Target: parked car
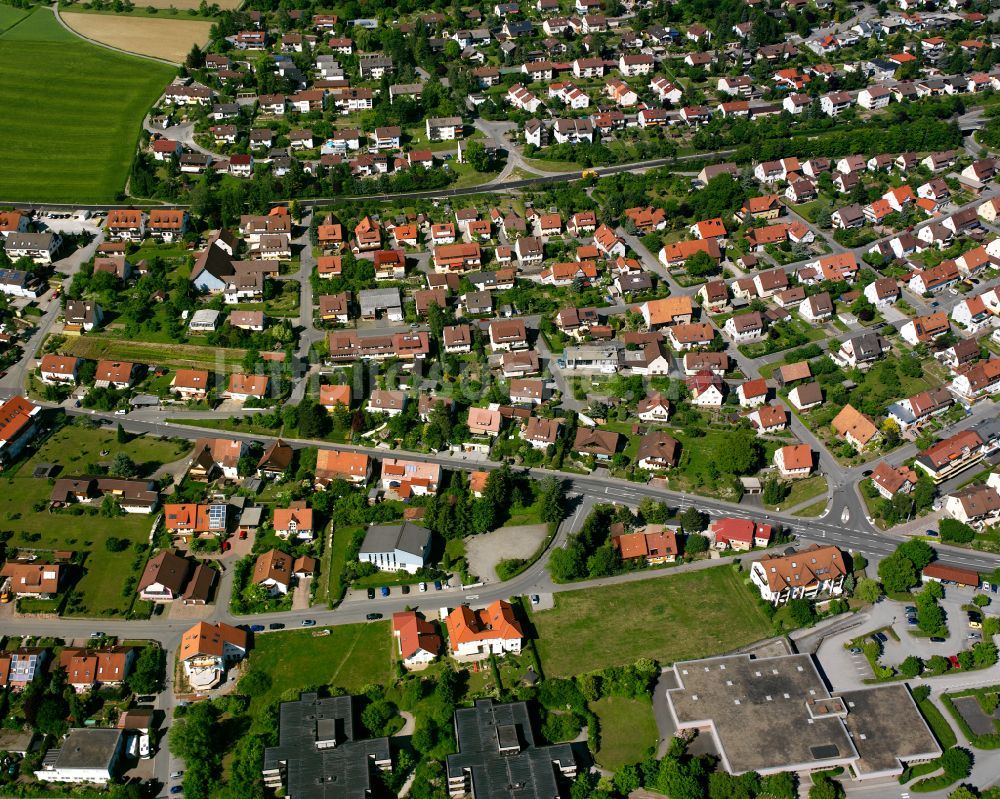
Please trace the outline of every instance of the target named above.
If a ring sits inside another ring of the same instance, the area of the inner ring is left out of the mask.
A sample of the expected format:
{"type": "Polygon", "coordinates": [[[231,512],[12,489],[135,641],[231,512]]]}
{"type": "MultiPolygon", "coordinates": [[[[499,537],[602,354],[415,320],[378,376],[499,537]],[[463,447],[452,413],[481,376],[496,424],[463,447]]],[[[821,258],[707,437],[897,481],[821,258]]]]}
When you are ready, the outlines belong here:
{"type": "Polygon", "coordinates": [[[970,631],[967,635],[967,640],[982,640],[982,634],[978,632],[974,631],[970,631]]]}
{"type": "Polygon", "coordinates": [[[316,626],[316,621],[313,619],[303,619],[300,626],[307,627],[316,626]]]}
{"type": "Polygon", "coordinates": [[[873,637],[879,642],[885,644],[888,640],[888,636],[883,632],[877,632],[873,637]]]}
{"type": "Polygon", "coordinates": [[[904,610],[908,615],[912,615],[917,613],[917,608],[914,606],[906,606],[904,610]]]}
{"type": "Polygon", "coordinates": [[[171,787],[170,792],[171,795],[175,795],[183,793],[183,787],[179,785],[174,785],[176,786],[171,787]]]}
{"type": "Polygon", "coordinates": [[[246,540],[247,538],[247,531],[245,530],[240,530],[239,533],[239,539],[242,540],[246,540]]]}
{"type": "Polygon", "coordinates": [[[948,659],[952,667],[957,670],[961,670],[961,665],[957,655],[950,655],[948,659]]]}
{"type": "Polygon", "coordinates": [[[370,586],[367,590],[367,596],[370,600],[375,598],[375,589],[371,587],[370,586]]]}
{"type": "Polygon", "coordinates": [[[931,643],[945,643],[945,638],[937,636],[934,636],[929,639],[931,643]]]}
{"type": "Polygon", "coordinates": [[[420,582],[419,585],[419,590],[421,593],[426,592],[427,588],[427,586],[426,582],[420,582]]]}
{"type": "Polygon", "coordinates": [[[408,585],[402,585],[401,587],[401,591],[404,595],[410,593],[410,586],[408,585]]]}
{"type": "Polygon", "coordinates": [[[183,777],[184,771],[180,770],[181,771],[176,771],[171,773],[170,775],[170,779],[179,779],[183,777]]]}
{"type": "Polygon", "coordinates": [[[935,538],[939,537],[939,533],[937,531],[930,529],[925,530],[925,534],[929,537],[935,538]]]}
{"type": "Polygon", "coordinates": [[[850,654],[856,655],[863,654],[863,650],[861,648],[857,647],[853,647],[849,649],[850,654]]]}
{"type": "Polygon", "coordinates": [[[440,590],[442,589],[442,585],[440,581],[441,580],[435,580],[433,584],[434,584],[435,591],[436,590],[440,590]]]}
{"type": "Polygon", "coordinates": [[[265,626],[261,624],[253,624],[249,627],[251,632],[261,632],[265,630],[265,626]]]}
{"type": "Polygon", "coordinates": [[[911,626],[915,626],[918,625],[917,617],[909,616],[907,618],[907,624],[911,626]]]}
{"type": "Polygon", "coordinates": [[[95,631],[90,634],[90,639],[99,639],[105,637],[105,633],[100,631],[95,631]]]}
{"type": "Polygon", "coordinates": [[[285,624],[276,622],[274,623],[270,623],[267,627],[271,630],[280,630],[285,628],[285,624]]]}
{"type": "Polygon", "coordinates": [[[366,619],[369,621],[373,621],[382,619],[383,615],[381,613],[373,612],[366,615],[366,619]]]}
{"type": "Polygon", "coordinates": [[[390,590],[388,586],[382,586],[380,590],[383,597],[388,597],[390,594],[390,590]]]}
{"type": "Polygon", "coordinates": [[[540,601],[540,599],[539,595],[535,594],[534,594],[530,597],[532,605],[538,605],[540,601]]]}

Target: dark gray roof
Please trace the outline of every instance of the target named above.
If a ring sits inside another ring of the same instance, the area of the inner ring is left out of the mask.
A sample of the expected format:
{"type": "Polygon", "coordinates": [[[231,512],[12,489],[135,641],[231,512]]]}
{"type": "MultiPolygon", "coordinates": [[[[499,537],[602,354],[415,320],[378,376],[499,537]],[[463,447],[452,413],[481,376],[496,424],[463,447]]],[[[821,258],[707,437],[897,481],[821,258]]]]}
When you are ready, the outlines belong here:
{"type": "Polygon", "coordinates": [[[558,780],[559,770],[573,770],[575,762],[570,744],[536,747],[527,706],[524,702],[495,704],[489,699],[479,699],[473,708],[460,708],[454,713],[459,753],[447,756],[447,768],[449,780],[463,777],[472,780],[466,791],[478,799],[553,799],[560,795],[558,780]]]}
{"type": "Polygon", "coordinates": [[[390,750],[388,738],[360,739],[361,727],[355,723],[355,704],[352,696],[320,698],[314,693],[301,695],[298,701],[281,703],[279,718],[279,745],[265,749],[264,771],[281,770],[284,766],[286,794],[297,799],[367,799],[373,789],[372,766],[376,764],[390,765],[390,750]]]}
{"type": "MultiPolygon", "coordinates": [[[[110,768],[121,744],[123,731],[119,729],[72,728],[53,759],[55,767],[59,769],[97,769],[110,768]]],[[[54,753],[50,752],[47,761],[54,753]]]]}
{"type": "Polygon", "coordinates": [[[869,360],[879,357],[882,353],[882,349],[884,340],[879,334],[872,332],[868,332],[851,339],[856,360],[869,360]]]}
{"type": "Polygon", "coordinates": [[[408,554],[423,556],[430,541],[430,531],[409,522],[396,523],[396,524],[372,526],[368,530],[360,550],[360,554],[393,552],[397,549],[408,554]]]}

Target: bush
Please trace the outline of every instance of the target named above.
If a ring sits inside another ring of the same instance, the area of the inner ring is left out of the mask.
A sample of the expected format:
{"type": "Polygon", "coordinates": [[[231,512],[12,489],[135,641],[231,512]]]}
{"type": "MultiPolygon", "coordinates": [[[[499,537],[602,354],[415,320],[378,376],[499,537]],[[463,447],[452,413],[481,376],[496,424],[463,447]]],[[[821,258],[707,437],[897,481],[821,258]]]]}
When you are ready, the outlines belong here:
{"type": "Polygon", "coordinates": [[[969,543],[974,539],[975,535],[974,529],[967,525],[955,519],[949,518],[940,519],[939,528],[941,540],[945,542],[958,543],[969,543]]]}
{"type": "Polygon", "coordinates": [[[129,541],[126,539],[110,536],[105,540],[105,546],[108,551],[115,553],[123,551],[129,547],[129,541]]]}

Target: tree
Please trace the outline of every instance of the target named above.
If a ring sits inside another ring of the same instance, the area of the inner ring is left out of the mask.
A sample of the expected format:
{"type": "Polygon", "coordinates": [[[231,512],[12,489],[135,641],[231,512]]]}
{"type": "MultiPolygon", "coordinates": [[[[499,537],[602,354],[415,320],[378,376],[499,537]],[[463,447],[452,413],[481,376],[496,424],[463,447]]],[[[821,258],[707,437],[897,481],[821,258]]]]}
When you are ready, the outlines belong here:
{"type": "Polygon", "coordinates": [[[465,148],[465,159],[473,168],[476,172],[490,172],[493,166],[491,156],[482,143],[473,140],[468,142],[465,148]]]}
{"type": "Polygon", "coordinates": [[[910,655],[900,664],[899,669],[900,673],[906,678],[911,679],[920,675],[923,669],[923,663],[921,659],[914,655],[910,655]]]}
{"type": "Polygon", "coordinates": [[[766,504],[773,505],[777,505],[784,500],[786,493],[786,486],[771,476],[765,483],[763,491],[763,500],[766,504]]]}
{"type": "Polygon", "coordinates": [[[907,591],[918,582],[917,574],[912,562],[899,554],[899,549],[897,552],[882,559],[878,567],[878,573],[887,593],[898,593],[907,591]]]}
{"type": "Polygon", "coordinates": [[[973,761],[973,756],[969,751],[961,747],[951,747],[943,752],[939,759],[939,762],[945,774],[955,780],[961,779],[967,777],[971,772],[973,761]]]}
{"type": "Polygon", "coordinates": [[[685,536],[684,547],[684,554],[687,556],[693,556],[707,551],[709,544],[708,539],[704,536],[693,533],[685,536]]]}
{"type": "Polygon", "coordinates": [[[845,795],[844,790],[840,783],[825,775],[821,775],[815,779],[814,783],[811,787],[808,795],[809,799],[842,799],[845,795]]]}
{"type": "Polygon", "coordinates": [[[726,473],[734,475],[742,475],[754,472],[759,468],[763,449],[760,443],[752,432],[748,430],[740,429],[731,434],[724,449],[719,454],[719,468],[726,473]]]}
{"type": "Polygon", "coordinates": [[[326,408],[314,400],[306,398],[300,404],[298,410],[298,426],[299,434],[305,438],[323,438],[330,430],[330,420],[326,408]]]}
{"type": "Polygon", "coordinates": [[[977,668],[986,668],[995,665],[998,661],[998,650],[997,645],[990,641],[983,640],[977,643],[973,646],[972,651],[974,662],[977,668]]]}
{"type": "Polygon", "coordinates": [[[138,469],[136,465],[128,455],[120,451],[113,458],[109,471],[110,476],[126,479],[134,479],[138,474],[138,469]]]}
{"type": "Polygon", "coordinates": [[[587,575],[584,549],[578,544],[572,543],[564,547],[558,547],[553,550],[549,562],[549,570],[554,580],[558,582],[566,582],[581,578],[587,575]]]}
{"type": "Polygon", "coordinates": [[[389,724],[397,715],[397,710],[394,704],[384,699],[379,699],[368,704],[362,712],[361,721],[372,737],[378,737],[386,734],[386,729],[389,724]]]}
{"type": "Polygon", "coordinates": [[[163,654],[161,648],[154,646],[147,646],[140,653],[136,660],[128,680],[129,687],[134,692],[140,694],[155,693],[159,689],[164,666],[163,654]]]}
{"type": "Polygon", "coordinates": [[[788,600],[786,607],[789,618],[796,627],[803,627],[812,623],[815,618],[815,613],[809,600],[802,598],[788,600]]]}
{"type": "Polygon", "coordinates": [[[670,508],[664,503],[658,501],[651,497],[644,497],[640,502],[638,507],[639,513],[643,520],[648,524],[664,524],[670,519],[671,513],[670,508]]]}
{"type": "Polygon", "coordinates": [[[687,259],[684,264],[685,271],[692,277],[702,277],[712,274],[718,270],[718,266],[713,258],[704,251],[699,250],[687,259]]]}
{"type": "Polygon", "coordinates": [[[925,541],[918,539],[912,539],[901,544],[897,548],[896,553],[901,555],[910,561],[913,565],[915,570],[919,572],[933,560],[935,552],[925,541]]]}
{"type": "Polygon", "coordinates": [[[919,630],[931,634],[935,634],[941,630],[945,623],[945,615],[944,611],[936,601],[930,600],[918,601],[917,608],[917,618],[919,630]]]}
{"type": "Polygon", "coordinates": [[[541,517],[544,522],[555,523],[562,521],[565,512],[564,505],[564,485],[562,481],[554,476],[547,476],[541,481],[539,492],[540,497],[541,517]]]}
{"type": "Polygon", "coordinates": [[[942,518],[939,522],[939,532],[942,541],[950,543],[969,543],[975,538],[975,530],[970,526],[952,518],[942,518]]]}
{"type": "Polygon", "coordinates": [[[877,581],[869,578],[864,578],[858,581],[854,592],[854,596],[861,601],[874,604],[880,600],[883,594],[882,587],[877,581]]]}
{"type": "Polygon", "coordinates": [[[681,526],[685,533],[699,533],[703,531],[707,528],[707,515],[701,512],[692,505],[684,511],[680,516],[681,526]]]}
{"type": "Polygon", "coordinates": [[[978,795],[965,786],[959,786],[948,795],[948,799],[978,799],[978,795]]]}
{"type": "Polygon", "coordinates": [[[120,444],[124,444],[128,442],[129,438],[121,423],[118,423],[117,428],[117,442],[120,444]]]}
{"type": "Polygon", "coordinates": [[[788,772],[780,772],[778,773],[765,776],[761,778],[760,794],[764,796],[773,797],[773,799],[796,799],[798,796],[798,789],[797,778],[795,774],[788,772]]]}

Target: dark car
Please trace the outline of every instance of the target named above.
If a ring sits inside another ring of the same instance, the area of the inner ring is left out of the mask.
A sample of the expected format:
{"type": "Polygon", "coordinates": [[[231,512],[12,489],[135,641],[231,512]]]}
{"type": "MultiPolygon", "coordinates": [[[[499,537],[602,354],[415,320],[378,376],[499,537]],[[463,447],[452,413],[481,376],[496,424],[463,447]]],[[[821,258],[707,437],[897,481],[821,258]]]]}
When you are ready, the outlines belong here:
{"type": "Polygon", "coordinates": [[[170,794],[174,795],[179,794],[183,792],[183,787],[179,785],[175,785],[170,788],[170,794]]]}
{"type": "Polygon", "coordinates": [[[409,594],[410,592],[410,586],[408,585],[404,585],[400,587],[403,594],[409,594]]]}
{"type": "Polygon", "coordinates": [[[280,630],[285,628],[285,625],[282,623],[270,623],[267,627],[271,630],[280,630]]]}
{"type": "Polygon", "coordinates": [[[366,619],[369,621],[373,621],[382,619],[383,615],[381,613],[373,612],[366,615],[366,619]]]}
{"type": "Polygon", "coordinates": [[[253,624],[249,627],[251,632],[261,632],[265,630],[265,626],[261,624],[253,624]]]}
{"type": "Polygon", "coordinates": [[[852,647],[849,651],[851,652],[850,653],[854,655],[858,655],[863,653],[862,649],[858,647],[852,647]]]}
{"type": "Polygon", "coordinates": [[[914,606],[906,606],[904,609],[907,614],[916,614],[918,609],[914,606]]]}
{"type": "Polygon", "coordinates": [[[918,622],[916,618],[911,616],[907,618],[907,624],[910,626],[914,626],[918,625],[918,622]]]}
{"type": "Polygon", "coordinates": [[[936,530],[928,529],[926,531],[925,529],[925,534],[929,537],[935,538],[939,537],[939,533],[936,530]]]}
{"type": "Polygon", "coordinates": [[[928,639],[933,643],[945,643],[945,638],[937,636],[935,636],[928,639]]]}
{"type": "Polygon", "coordinates": [[[883,632],[879,632],[874,635],[875,639],[881,643],[886,643],[888,640],[888,636],[883,632]]]}
{"type": "Polygon", "coordinates": [[[442,585],[440,580],[435,580],[434,583],[435,590],[440,590],[442,589],[442,585]]]}
{"type": "Polygon", "coordinates": [[[374,588],[369,587],[367,590],[367,595],[368,599],[374,599],[376,595],[375,590],[374,588]]]}
{"type": "Polygon", "coordinates": [[[386,597],[390,595],[390,589],[386,586],[382,586],[380,590],[383,597],[386,597]]]}

